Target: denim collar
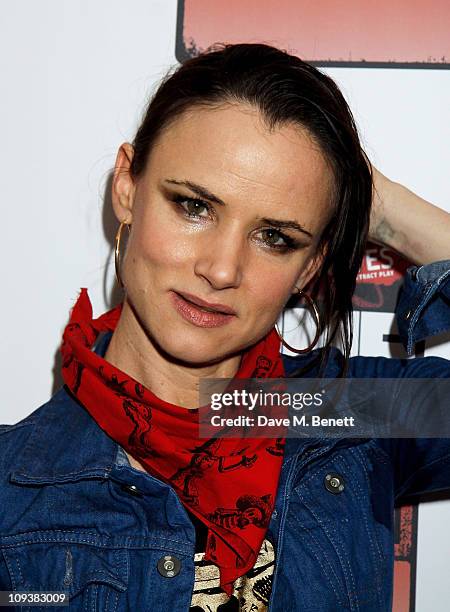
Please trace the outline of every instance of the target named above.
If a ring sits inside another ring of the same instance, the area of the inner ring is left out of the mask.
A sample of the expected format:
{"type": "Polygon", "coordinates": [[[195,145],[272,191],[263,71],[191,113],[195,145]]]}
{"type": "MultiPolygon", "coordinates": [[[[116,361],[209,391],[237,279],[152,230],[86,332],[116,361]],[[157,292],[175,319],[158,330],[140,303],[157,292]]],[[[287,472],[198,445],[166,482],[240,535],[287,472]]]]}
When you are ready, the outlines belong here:
{"type": "MultiPolygon", "coordinates": [[[[18,457],[10,476],[10,481],[25,484],[48,484],[69,482],[87,478],[98,478],[107,479],[115,465],[130,464],[122,447],[105,433],[87,411],[74,397],[64,385],[50,400],[39,408],[33,415],[30,434],[21,453],[18,457]]],[[[103,357],[113,332],[107,332],[99,337],[93,351],[103,357]]]]}

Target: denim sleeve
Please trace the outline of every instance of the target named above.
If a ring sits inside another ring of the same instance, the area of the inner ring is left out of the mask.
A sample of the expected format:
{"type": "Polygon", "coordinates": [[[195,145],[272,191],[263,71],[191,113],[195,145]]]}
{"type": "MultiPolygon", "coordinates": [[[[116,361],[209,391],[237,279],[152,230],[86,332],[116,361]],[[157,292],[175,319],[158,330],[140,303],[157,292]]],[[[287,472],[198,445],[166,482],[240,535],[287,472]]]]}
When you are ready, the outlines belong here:
{"type": "MultiPolygon", "coordinates": [[[[388,456],[393,476],[394,497],[397,501],[406,497],[414,497],[442,491],[448,492],[450,497],[450,438],[380,438],[376,439],[377,444],[388,456]]],[[[450,378],[450,361],[444,358],[431,356],[408,359],[357,356],[350,359],[350,376],[357,378],[434,378],[450,378]]],[[[445,407],[450,411],[450,397],[445,407]]],[[[426,406],[424,406],[425,412],[422,412],[422,419],[426,414],[426,406]]],[[[407,410],[409,406],[402,406],[407,410]]]]}
{"type": "Polygon", "coordinates": [[[419,266],[414,266],[407,269],[396,307],[396,321],[401,338],[409,356],[413,353],[414,344],[419,341],[443,332],[450,330],[450,260],[441,260],[430,264],[419,266]]]}
{"type": "MultiPolygon", "coordinates": [[[[408,268],[397,305],[396,318],[401,339],[409,355],[413,353],[414,343],[450,329],[450,260],[443,260],[426,265],[408,268]]],[[[378,443],[389,456],[394,474],[395,496],[397,500],[425,495],[432,492],[450,491],[450,438],[403,438],[401,439],[379,439],[378,443]]],[[[450,377],[450,360],[432,356],[416,358],[411,360],[376,358],[365,362],[365,376],[434,378],[450,377]]],[[[447,408],[450,410],[450,397],[447,408]]]]}

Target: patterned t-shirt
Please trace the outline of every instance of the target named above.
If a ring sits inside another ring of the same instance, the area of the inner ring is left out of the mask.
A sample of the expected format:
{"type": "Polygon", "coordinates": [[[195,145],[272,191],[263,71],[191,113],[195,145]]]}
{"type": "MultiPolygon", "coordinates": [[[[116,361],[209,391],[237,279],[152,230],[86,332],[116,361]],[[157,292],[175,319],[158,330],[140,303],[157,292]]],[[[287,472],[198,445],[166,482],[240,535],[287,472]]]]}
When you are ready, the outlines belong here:
{"type": "Polygon", "coordinates": [[[274,548],[267,536],[264,540],[254,567],[234,582],[232,595],[229,597],[220,587],[220,575],[218,567],[210,561],[204,561],[204,553],[206,545],[207,527],[196,517],[190,513],[188,513],[196,529],[196,550],[194,558],[195,566],[195,580],[190,612],[262,612],[267,610],[270,596],[275,562],[274,548]]]}

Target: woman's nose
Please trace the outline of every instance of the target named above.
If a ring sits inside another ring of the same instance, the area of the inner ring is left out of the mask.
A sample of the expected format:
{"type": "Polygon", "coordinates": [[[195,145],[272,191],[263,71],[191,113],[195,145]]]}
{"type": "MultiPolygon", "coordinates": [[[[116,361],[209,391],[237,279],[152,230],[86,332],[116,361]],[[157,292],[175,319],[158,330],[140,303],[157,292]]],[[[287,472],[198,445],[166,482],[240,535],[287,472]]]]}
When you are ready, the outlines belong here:
{"type": "Polygon", "coordinates": [[[211,285],[214,289],[220,289],[239,286],[242,279],[242,271],[245,257],[244,250],[244,245],[242,239],[230,232],[230,234],[217,236],[207,242],[202,244],[202,248],[197,257],[195,267],[195,273],[199,276],[204,277],[211,285]]]}

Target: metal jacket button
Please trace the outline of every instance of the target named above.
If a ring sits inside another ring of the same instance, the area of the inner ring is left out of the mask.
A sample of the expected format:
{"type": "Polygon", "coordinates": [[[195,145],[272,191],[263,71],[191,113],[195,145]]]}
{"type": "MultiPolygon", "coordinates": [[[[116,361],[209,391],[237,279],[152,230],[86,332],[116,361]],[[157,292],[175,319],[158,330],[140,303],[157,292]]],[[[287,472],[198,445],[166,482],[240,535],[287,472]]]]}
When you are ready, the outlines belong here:
{"type": "Polygon", "coordinates": [[[137,485],[129,484],[123,484],[122,483],[121,488],[128,493],[137,497],[142,497],[142,494],[136,486],[137,485]]]}
{"type": "Polygon", "coordinates": [[[326,474],[324,481],[325,487],[328,491],[334,494],[338,494],[342,492],[345,487],[345,483],[343,478],[340,474],[333,472],[326,474]]]}
{"type": "Polygon", "coordinates": [[[169,555],[165,555],[164,557],[160,558],[157,564],[157,568],[160,574],[164,577],[170,578],[176,576],[180,572],[181,566],[181,561],[176,557],[169,555]]]}

